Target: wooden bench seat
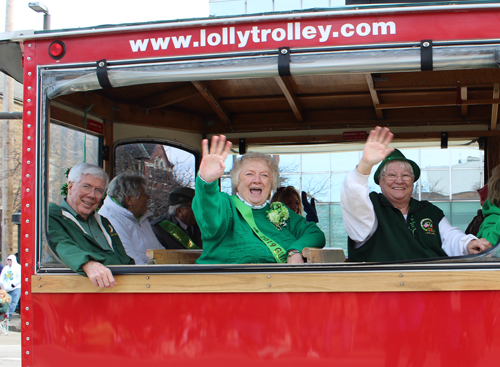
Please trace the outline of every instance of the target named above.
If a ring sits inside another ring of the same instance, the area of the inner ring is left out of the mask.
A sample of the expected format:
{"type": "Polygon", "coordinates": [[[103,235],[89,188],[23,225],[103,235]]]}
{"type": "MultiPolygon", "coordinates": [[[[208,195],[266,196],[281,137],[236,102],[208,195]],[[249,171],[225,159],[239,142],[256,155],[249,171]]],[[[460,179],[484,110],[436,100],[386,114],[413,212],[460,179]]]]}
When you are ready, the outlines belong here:
{"type": "Polygon", "coordinates": [[[165,249],[161,250],[147,250],[146,254],[149,259],[149,264],[194,264],[196,260],[201,256],[202,250],[172,250],[165,249]]]}
{"type": "MultiPolygon", "coordinates": [[[[149,258],[149,264],[194,264],[196,260],[200,257],[202,250],[169,250],[166,249],[162,250],[148,250],[146,254],[149,258]]],[[[320,249],[308,247],[303,249],[302,253],[308,264],[309,263],[332,263],[345,262],[346,258],[343,250],[339,248],[328,248],[320,249]]]]}
{"type": "Polygon", "coordinates": [[[343,249],[339,248],[322,248],[322,249],[306,247],[302,252],[303,257],[307,259],[307,263],[332,263],[345,262],[346,259],[345,254],[343,249]]]}

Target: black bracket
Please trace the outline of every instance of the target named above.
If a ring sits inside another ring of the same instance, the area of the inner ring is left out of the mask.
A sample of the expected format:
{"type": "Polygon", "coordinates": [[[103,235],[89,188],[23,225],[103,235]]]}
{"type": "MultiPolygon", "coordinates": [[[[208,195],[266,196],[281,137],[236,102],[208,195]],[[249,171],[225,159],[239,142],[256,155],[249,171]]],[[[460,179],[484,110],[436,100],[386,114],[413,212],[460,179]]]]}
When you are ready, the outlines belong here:
{"type": "Polygon", "coordinates": [[[433,45],[432,40],[422,40],[420,49],[421,51],[421,71],[432,71],[433,69],[433,50],[432,52],[433,45]]]}
{"type": "Polygon", "coordinates": [[[106,161],[109,161],[110,150],[108,145],[103,145],[102,148],[102,159],[106,161]]]}
{"type": "Polygon", "coordinates": [[[478,143],[479,149],[480,150],[484,151],[486,148],[486,141],[487,143],[486,137],[481,137],[478,139],[478,143]]]}
{"type": "Polygon", "coordinates": [[[244,138],[240,138],[239,141],[239,149],[238,153],[241,155],[245,154],[246,152],[246,139],[244,138]]]}
{"type": "Polygon", "coordinates": [[[278,49],[279,53],[278,54],[278,72],[280,76],[291,76],[290,67],[290,48],[288,47],[283,47],[278,49]]]}
{"type": "Polygon", "coordinates": [[[105,59],[97,61],[97,71],[96,69],[97,76],[100,86],[104,89],[108,88],[112,88],[112,86],[108,77],[107,67],[107,63],[105,59]]]}
{"type": "Polygon", "coordinates": [[[441,132],[441,149],[447,149],[448,147],[448,132],[441,132]]]}

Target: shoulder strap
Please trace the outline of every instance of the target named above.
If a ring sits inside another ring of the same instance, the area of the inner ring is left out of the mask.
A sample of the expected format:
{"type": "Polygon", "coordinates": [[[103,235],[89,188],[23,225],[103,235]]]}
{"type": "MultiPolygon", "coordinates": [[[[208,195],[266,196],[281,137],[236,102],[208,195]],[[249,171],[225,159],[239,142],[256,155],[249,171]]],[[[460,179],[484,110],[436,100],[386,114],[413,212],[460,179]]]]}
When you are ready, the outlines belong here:
{"type": "Polygon", "coordinates": [[[190,238],[183,230],[168,220],[164,220],[157,224],[164,229],[175,239],[187,249],[200,249],[190,238]]]}
{"type": "MultiPolygon", "coordinates": [[[[94,213],[94,216],[104,235],[112,251],[114,251],[114,249],[111,238],[107,231],[104,227],[101,216],[97,213],[94,213]]],[[[111,224],[109,224],[110,228],[110,232],[113,232],[114,229],[111,224]]]]}
{"type": "Polygon", "coordinates": [[[269,249],[275,258],[277,263],[287,263],[287,256],[286,252],[277,242],[266,236],[259,230],[254,220],[252,209],[243,203],[236,195],[232,195],[231,197],[235,205],[235,206],[242,216],[244,220],[248,223],[252,230],[255,234],[269,249]]]}

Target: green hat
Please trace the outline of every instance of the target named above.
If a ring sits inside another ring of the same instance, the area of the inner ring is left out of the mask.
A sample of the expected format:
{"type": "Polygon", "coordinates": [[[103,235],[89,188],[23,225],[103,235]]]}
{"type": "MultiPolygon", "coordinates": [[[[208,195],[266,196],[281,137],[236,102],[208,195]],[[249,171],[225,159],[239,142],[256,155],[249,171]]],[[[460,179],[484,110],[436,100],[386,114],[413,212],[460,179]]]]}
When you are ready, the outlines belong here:
{"type": "Polygon", "coordinates": [[[193,199],[195,194],[195,190],[191,188],[185,187],[175,187],[169,195],[168,200],[168,205],[171,206],[181,204],[185,204],[191,202],[193,199]]]}
{"type": "Polygon", "coordinates": [[[380,173],[385,165],[391,161],[406,161],[412,166],[414,175],[415,176],[414,181],[418,180],[420,176],[420,169],[418,165],[413,161],[406,158],[398,149],[394,149],[394,151],[389,154],[382,162],[379,166],[374,175],[374,179],[375,183],[379,185],[379,179],[380,173]]]}

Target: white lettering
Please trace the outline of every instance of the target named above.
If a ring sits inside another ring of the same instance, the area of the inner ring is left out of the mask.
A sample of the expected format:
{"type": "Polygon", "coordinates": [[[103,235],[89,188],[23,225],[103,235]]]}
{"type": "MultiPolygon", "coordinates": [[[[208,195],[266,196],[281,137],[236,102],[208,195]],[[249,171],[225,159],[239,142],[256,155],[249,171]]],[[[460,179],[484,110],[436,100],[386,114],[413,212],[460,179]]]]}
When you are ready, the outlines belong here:
{"type": "Polygon", "coordinates": [[[207,30],[203,29],[201,30],[200,31],[200,47],[202,47],[206,46],[206,31],[207,30]]]}
{"type": "Polygon", "coordinates": [[[169,40],[170,42],[170,37],[165,37],[165,39],[161,38],[155,39],[151,38],[151,44],[154,50],[156,51],[160,49],[165,50],[168,48],[169,40]]]}
{"type": "Polygon", "coordinates": [[[300,22],[296,22],[295,25],[295,40],[300,40],[301,35],[300,22]]]}
{"type": "Polygon", "coordinates": [[[131,40],[129,42],[131,46],[133,52],[144,51],[146,51],[149,41],[149,39],[144,39],[146,40],[138,40],[134,42],[135,41],[131,40]]]}
{"type": "Polygon", "coordinates": [[[230,30],[229,39],[229,43],[231,44],[235,44],[235,27],[230,27],[229,32],[230,30]]]}
{"type": "Polygon", "coordinates": [[[228,30],[227,28],[223,28],[222,31],[222,43],[223,45],[227,45],[228,43],[228,30]]]}
{"type": "Polygon", "coordinates": [[[354,33],[354,31],[347,31],[347,29],[349,29],[354,30],[354,26],[351,24],[344,24],[341,28],[341,35],[345,37],[351,37],[354,33]]]}
{"type": "Polygon", "coordinates": [[[248,41],[249,35],[250,35],[250,31],[246,30],[244,33],[240,31],[237,31],[237,35],[240,42],[238,45],[238,47],[245,47],[248,41]]]}
{"type": "Polygon", "coordinates": [[[306,26],[302,31],[302,36],[306,39],[312,39],[316,37],[317,33],[315,27],[311,26],[306,26]]]}
{"type": "Polygon", "coordinates": [[[261,31],[261,38],[262,42],[267,42],[267,35],[271,33],[273,31],[270,29],[264,29],[262,30],[261,31]]]}
{"type": "Polygon", "coordinates": [[[387,33],[387,28],[390,27],[390,34],[396,34],[396,25],[394,22],[390,21],[391,22],[385,22],[373,23],[373,35],[378,35],[379,33],[379,29],[381,30],[381,34],[384,35],[388,34],[387,33]]]}
{"type": "Polygon", "coordinates": [[[286,36],[286,32],[284,29],[280,28],[277,28],[272,31],[272,37],[274,41],[280,41],[284,40],[286,36]]]}
{"type": "Polygon", "coordinates": [[[327,42],[329,38],[348,37],[355,35],[363,37],[371,35],[377,36],[381,35],[396,34],[396,23],[393,21],[379,22],[352,24],[348,23],[344,24],[338,29],[334,31],[332,25],[310,25],[302,27],[301,22],[292,22],[286,23],[286,27],[278,28],[259,29],[259,26],[251,26],[251,28],[246,30],[242,29],[237,31],[235,26],[220,27],[221,32],[216,32],[212,33],[207,36],[207,29],[200,29],[199,40],[193,41],[191,35],[172,37],[172,36],[128,41],[133,52],[147,52],[149,45],[153,51],[166,50],[170,47],[170,40],[174,48],[193,48],[210,46],[229,45],[236,45],[240,48],[246,47],[250,41],[254,44],[271,41],[280,42],[286,39],[291,41],[304,39],[309,40],[317,39],[321,43],[327,42]]]}
{"type": "Polygon", "coordinates": [[[188,48],[192,37],[191,35],[186,36],[188,37],[182,36],[176,37],[172,37],[172,40],[175,48],[177,49],[181,47],[186,48],[188,48]]]}
{"type": "Polygon", "coordinates": [[[253,28],[252,26],[252,32],[251,30],[252,36],[252,40],[254,43],[258,43],[260,42],[259,35],[260,30],[259,32],[258,26],[254,26],[253,28]]]}
{"type": "Polygon", "coordinates": [[[329,34],[331,30],[332,26],[333,25],[330,25],[326,26],[326,28],[322,26],[318,26],[319,32],[320,30],[321,37],[319,41],[322,42],[324,42],[328,40],[329,34]]]}
{"type": "Polygon", "coordinates": [[[369,24],[365,23],[361,23],[357,25],[356,29],[356,33],[361,36],[366,36],[370,34],[371,32],[371,28],[369,24]]]}
{"type": "Polygon", "coordinates": [[[221,36],[217,33],[212,33],[207,37],[207,41],[210,46],[216,46],[220,44],[221,40],[221,36]]]}

